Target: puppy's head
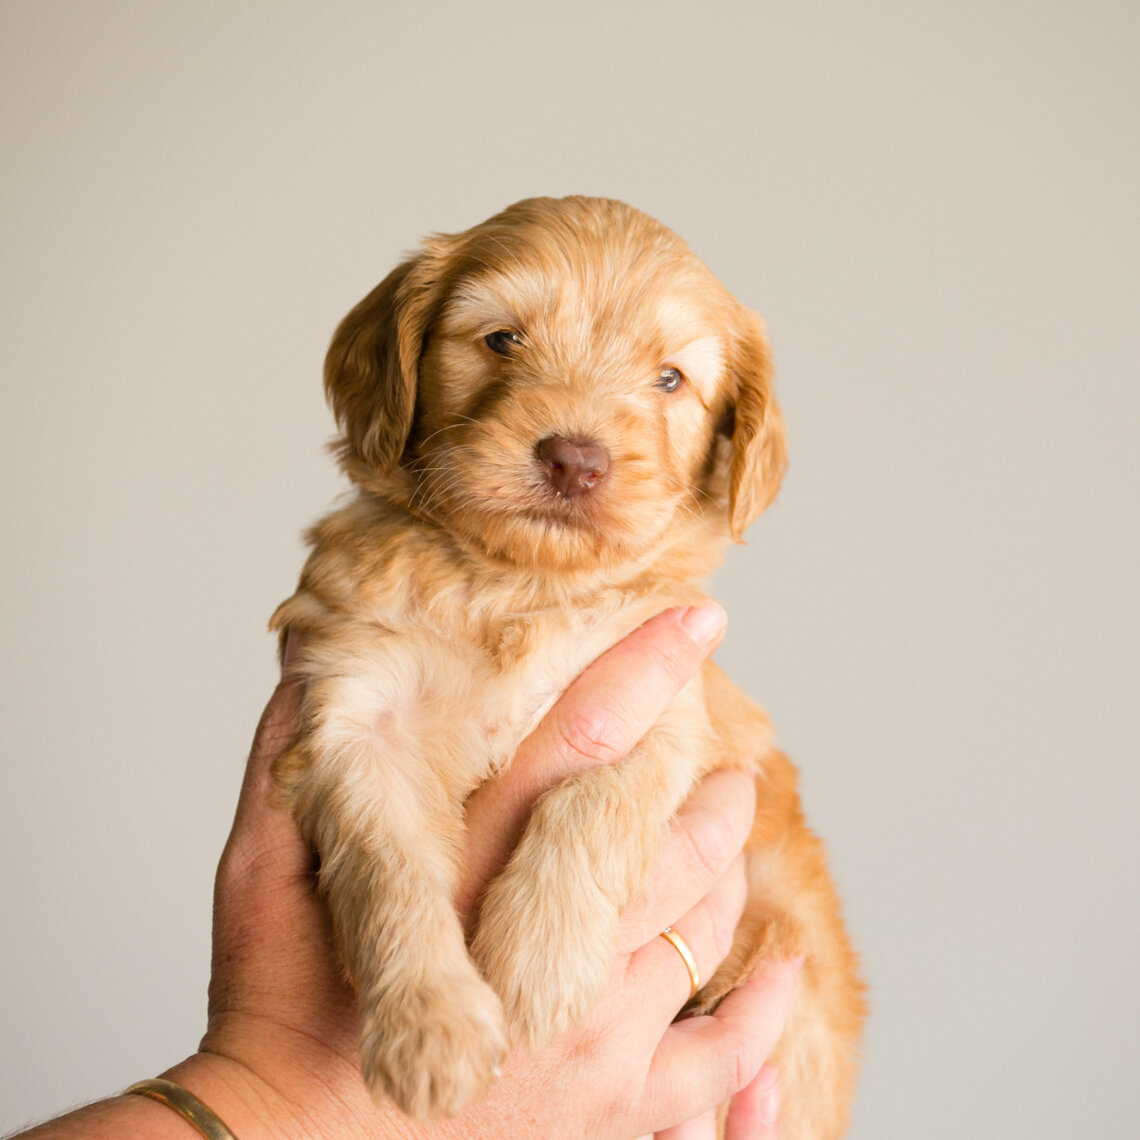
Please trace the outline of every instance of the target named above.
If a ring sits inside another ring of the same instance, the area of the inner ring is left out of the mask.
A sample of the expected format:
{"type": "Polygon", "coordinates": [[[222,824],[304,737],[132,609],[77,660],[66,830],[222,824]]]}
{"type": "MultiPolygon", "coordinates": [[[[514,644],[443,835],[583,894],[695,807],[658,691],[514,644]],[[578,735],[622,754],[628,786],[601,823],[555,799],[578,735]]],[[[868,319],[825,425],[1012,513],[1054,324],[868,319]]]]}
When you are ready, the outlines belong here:
{"type": "Polygon", "coordinates": [[[335,335],[326,360],[325,386],[342,432],[338,448],[343,467],[357,483],[402,503],[499,559],[549,569],[637,561],[714,525],[737,539],[776,493],[785,462],[783,426],[773,394],[769,353],[760,320],[738,304],[678,237],[651,218],[617,201],[577,198],[526,200],[464,233],[431,238],[349,314],[335,335]]]}

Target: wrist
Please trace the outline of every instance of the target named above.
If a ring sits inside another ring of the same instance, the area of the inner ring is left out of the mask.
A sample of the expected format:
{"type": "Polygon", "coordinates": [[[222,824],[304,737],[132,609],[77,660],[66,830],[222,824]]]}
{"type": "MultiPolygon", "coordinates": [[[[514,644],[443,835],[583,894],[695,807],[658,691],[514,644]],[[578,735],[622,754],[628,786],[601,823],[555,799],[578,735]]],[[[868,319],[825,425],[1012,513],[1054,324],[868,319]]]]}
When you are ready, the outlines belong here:
{"type": "MultiPolygon", "coordinates": [[[[284,1096],[240,1062],[217,1054],[199,1052],[161,1074],[163,1078],[178,1084],[203,1102],[239,1140],[281,1140],[301,1134],[317,1135],[307,1128],[302,1134],[298,1126],[296,1109],[284,1096]]],[[[190,1138],[198,1135],[189,1122],[185,1122],[184,1136],[190,1138]]],[[[165,1106],[157,1106],[176,1119],[177,1113],[165,1106]]]]}
{"type": "MultiPolygon", "coordinates": [[[[232,1057],[209,1051],[200,1051],[161,1075],[199,1097],[239,1140],[338,1140],[342,1137],[369,1135],[379,1140],[408,1140],[417,1135],[414,1124],[391,1108],[376,1108],[353,1064],[351,1081],[319,1079],[311,1072],[277,1080],[232,1057]]],[[[192,1140],[197,1134],[190,1128],[185,1140],[192,1140]]]]}

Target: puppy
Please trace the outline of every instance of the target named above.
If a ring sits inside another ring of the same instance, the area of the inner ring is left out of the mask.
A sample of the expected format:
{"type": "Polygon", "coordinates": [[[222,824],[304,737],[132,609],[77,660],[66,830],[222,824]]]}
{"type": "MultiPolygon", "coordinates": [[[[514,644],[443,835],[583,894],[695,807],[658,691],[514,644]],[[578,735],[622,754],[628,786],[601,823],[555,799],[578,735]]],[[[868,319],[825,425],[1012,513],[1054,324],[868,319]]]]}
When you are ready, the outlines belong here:
{"type": "Polygon", "coordinates": [[[721,765],[754,771],[759,803],[749,847],[750,896],[732,953],[692,1003],[708,1011],[766,956],[808,954],[794,1010],[774,1061],[782,1074],[784,1140],[837,1137],[845,1128],[862,1013],[861,989],[820,844],[803,824],[792,765],[771,746],[768,720],[712,664],[679,695],[626,761],[569,779],[539,800],[512,860],[484,897],[470,946],[451,902],[464,840],[463,803],[476,787],[509,764],[520,742],[589,662],[656,612],[702,599],[697,584],[775,495],[786,462],[784,437],[761,320],[739,305],[678,237],[648,216],[616,201],[575,197],[523,201],[464,233],[432,237],[345,317],[326,356],[325,386],[341,432],[336,450],[357,496],[316,525],[298,590],[273,615],[272,629],[305,634],[300,671],[307,681],[302,735],[275,773],[314,849],[345,967],[358,994],[363,1077],[371,1089],[420,1119],[456,1113],[487,1090],[509,1045],[532,1046],[581,1021],[602,996],[614,954],[620,912],[638,892],[665,828],[700,776],[721,765]]]}

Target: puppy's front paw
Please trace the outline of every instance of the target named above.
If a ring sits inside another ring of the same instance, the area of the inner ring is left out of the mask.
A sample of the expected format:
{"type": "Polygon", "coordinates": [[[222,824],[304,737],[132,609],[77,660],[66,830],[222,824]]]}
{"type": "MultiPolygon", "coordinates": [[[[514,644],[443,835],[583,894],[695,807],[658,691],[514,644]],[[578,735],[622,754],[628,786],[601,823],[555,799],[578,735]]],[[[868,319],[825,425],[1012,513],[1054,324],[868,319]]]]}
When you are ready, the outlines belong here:
{"type": "Polygon", "coordinates": [[[403,1112],[420,1120],[453,1116],[485,1094],[497,1078],[506,1049],[501,1003],[495,993],[472,972],[471,977],[449,976],[416,988],[387,993],[370,1003],[361,998],[361,1057],[363,1078],[376,1099],[390,1097],[403,1112]]]}
{"type": "Polygon", "coordinates": [[[554,1035],[581,1024],[603,996],[612,966],[618,931],[617,911],[596,887],[544,891],[526,876],[509,869],[493,884],[483,904],[472,953],[486,977],[501,998],[512,1041],[533,1048],[554,1035]]]}

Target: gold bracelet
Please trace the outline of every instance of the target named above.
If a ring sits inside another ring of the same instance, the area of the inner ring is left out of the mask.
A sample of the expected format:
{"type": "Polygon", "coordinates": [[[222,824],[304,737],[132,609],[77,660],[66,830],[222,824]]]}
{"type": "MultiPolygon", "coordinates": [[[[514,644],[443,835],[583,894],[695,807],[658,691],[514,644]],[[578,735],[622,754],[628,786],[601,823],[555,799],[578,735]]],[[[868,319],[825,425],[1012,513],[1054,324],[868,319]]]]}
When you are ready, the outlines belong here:
{"type": "Polygon", "coordinates": [[[162,1079],[149,1079],[135,1083],[125,1090],[122,1095],[141,1095],[162,1103],[181,1116],[208,1140],[237,1140],[229,1128],[202,1102],[187,1090],[172,1082],[162,1079]]]}

